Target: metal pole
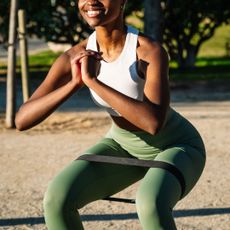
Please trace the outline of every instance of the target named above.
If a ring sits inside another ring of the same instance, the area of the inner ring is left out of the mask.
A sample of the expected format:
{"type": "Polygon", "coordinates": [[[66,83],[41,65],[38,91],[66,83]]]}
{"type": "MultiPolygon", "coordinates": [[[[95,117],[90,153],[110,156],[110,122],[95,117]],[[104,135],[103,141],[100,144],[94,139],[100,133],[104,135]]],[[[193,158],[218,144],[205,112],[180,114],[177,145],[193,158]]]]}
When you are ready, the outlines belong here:
{"type": "Polygon", "coordinates": [[[20,50],[21,66],[22,82],[23,100],[24,102],[28,100],[30,92],[29,91],[29,84],[28,80],[29,76],[28,69],[28,51],[27,46],[26,31],[25,14],[25,10],[20,9],[18,12],[18,19],[19,25],[18,29],[19,37],[19,44],[20,50]]]}
{"type": "Polygon", "coordinates": [[[16,104],[15,81],[15,76],[16,70],[15,72],[16,66],[16,34],[17,16],[18,0],[11,0],[10,18],[9,25],[9,30],[8,51],[8,58],[7,79],[7,88],[6,109],[6,117],[5,124],[7,128],[12,128],[15,126],[14,123],[16,104]]]}

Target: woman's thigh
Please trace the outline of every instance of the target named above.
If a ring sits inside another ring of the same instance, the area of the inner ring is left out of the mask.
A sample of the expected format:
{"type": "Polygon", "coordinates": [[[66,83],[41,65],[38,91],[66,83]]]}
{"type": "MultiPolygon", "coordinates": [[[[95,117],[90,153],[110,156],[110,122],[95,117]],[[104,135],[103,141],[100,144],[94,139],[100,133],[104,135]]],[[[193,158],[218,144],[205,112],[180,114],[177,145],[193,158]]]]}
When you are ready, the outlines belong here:
{"type": "MultiPolygon", "coordinates": [[[[126,166],[94,162],[90,162],[82,160],[75,160],[60,173],[56,176],[49,186],[55,194],[55,191],[59,191],[59,196],[62,196],[61,200],[63,200],[68,203],[78,208],[82,207],[88,203],[111,195],[116,193],[120,191],[139,180],[143,177],[146,172],[146,170],[142,168],[133,166],[126,166]]],[[[88,154],[105,155],[125,157],[130,157],[130,155],[125,151],[115,142],[111,139],[104,139],[94,146],[83,153],[88,154]]]]}
{"type": "MultiPolygon", "coordinates": [[[[177,145],[169,148],[157,155],[157,157],[153,160],[166,162],[176,167],[180,171],[184,178],[185,182],[185,189],[183,197],[192,189],[198,180],[204,168],[205,160],[203,156],[200,152],[193,148],[189,146],[183,145],[177,145]]],[[[174,206],[181,197],[181,187],[180,182],[174,174],[167,170],[160,168],[150,168],[144,177],[140,185],[138,192],[139,196],[144,197],[150,197],[147,199],[153,199],[152,202],[146,202],[149,203],[154,203],[154,201],[158,200],[162,197],[166,204],[171,208],[174,206]]]]}
{"type": "Polygon", "coordinates": [[[205,159],[204,154],[197,149],[190,146],[181,144],[181,145],[172,146],[159,154],[156,156],[155,160],[163,161],[173,165],[174,166],[181,172],[184,178],[185,182],[185,190],[183,196],[185,196],[194,186],[198,180],[201,175],[205,165],[205,159]]]}

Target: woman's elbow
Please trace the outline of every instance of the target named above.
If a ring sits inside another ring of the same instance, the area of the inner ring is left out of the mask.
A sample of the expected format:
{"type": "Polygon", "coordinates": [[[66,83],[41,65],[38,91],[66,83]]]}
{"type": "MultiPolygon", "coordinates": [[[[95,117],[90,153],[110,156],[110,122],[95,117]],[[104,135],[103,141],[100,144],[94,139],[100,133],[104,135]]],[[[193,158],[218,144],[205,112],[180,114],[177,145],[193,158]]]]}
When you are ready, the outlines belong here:
{"type": "Polygon", "coordinates": [[[157,135],[164,125],[164,120],[160,119],[153,119],[155,120],[151,120],[148,124],[145,130],[152,135],[157,135]]]}
{"type": "Polygon", "coordinates": [[[16,114],[15,121],[15,126],[17,130],[21,131],[26,130],[25,124],[24,124],[23,120],[19,114],[16,114]]]}
{"type": "Polygon", "coordinates": [[[161,127],[156,126],[152,125],[153,126],[148,126],[146,129],[146,130],[149,134],[154,135],[158,134],[159,130],[160,132],[161,127]]]}
{"type": "Polygon", "coordinates": [[[31,116],[21,109],[19,109],[19,110],[16,114],[14,122],[15,124],[16,129],[20,131],[23,131],[28,129],[32,127],[31,121],[30,121],[31,119],[30,118],[31,116]]]}

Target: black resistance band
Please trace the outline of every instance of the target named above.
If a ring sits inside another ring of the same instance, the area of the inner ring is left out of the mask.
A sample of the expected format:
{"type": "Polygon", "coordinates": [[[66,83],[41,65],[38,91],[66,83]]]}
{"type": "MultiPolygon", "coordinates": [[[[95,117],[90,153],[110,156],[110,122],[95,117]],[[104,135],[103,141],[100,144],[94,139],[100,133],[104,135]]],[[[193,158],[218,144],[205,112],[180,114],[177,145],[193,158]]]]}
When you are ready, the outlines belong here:
{"type": "MultiPolygon", "coordinates": [[[[93,162],[104,163],[105,163],[134,166],[150,168],[159,168],[167,170],[169,172],[175,176],[178,180],[181,186],[181,197],[183,196],[185,189],[185,182],[184,177],[180,171],[173,165],[166,162],[160,161],[148,160],[144,160],[132,158],[120,157],[109,156],[101,155],[97,155],[85,154],[83,155],[82,155],[78,158],[75,160],[84,160],[93,162]]],[[[135,203],[135,200],[131,199],[118,198],[112,197],[108,197],[103,200],[117,201],[119,202],[134,203],[135,203]]]]}

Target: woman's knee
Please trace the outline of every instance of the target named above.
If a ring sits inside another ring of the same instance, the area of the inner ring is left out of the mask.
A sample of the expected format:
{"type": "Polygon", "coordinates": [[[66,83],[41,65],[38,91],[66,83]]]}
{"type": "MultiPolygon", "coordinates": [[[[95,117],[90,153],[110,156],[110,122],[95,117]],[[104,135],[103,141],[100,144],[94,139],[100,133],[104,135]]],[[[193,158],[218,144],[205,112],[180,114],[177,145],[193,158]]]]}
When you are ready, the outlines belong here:
{"type": "Polygon", "coordinates": [[[142,188],[138,190],[136,200],[137,211],[138,215],[142,228],[146,230],[155,229],[160,230],[165,229],[169,230],[168,229],[172,230],[176,229],[172,214],[172,208],[170,204],[172,202],[168,202],[168,197],[159,192],[156,192],[157,190],[151,192],[151,194],[146,190],[142,188]]]}
{"type": "Polygon", "coordinates": [[[154,214],[160,215],[170,211],[175,205],[179,199],[181,194],[181,189],[180,184],[174,176],[174,175],[163,169],[153,169],[149,169],[149,170],[143,179],[138,189],[136,198],[137,208],[140,213],[144,213],[144,215],[156,215],[154,214]]]}
{"type": "Polygon", "coordinates": [[[70,166],[65,169],[50,182],[46,191],[45,194],[43,202],[44,210],[54,210],[59,212],[76,209],[82,208],[81,207],[79,195],[80,186],[77,179],[78,178],[77,173],[70,169],[74,166],[70,166]]]}
{"type": "Polygon", "coordinates": [[[148,194],[148,195],[140,190],[139,189],[136,198],[136,205],[138,213],[138,215],[144,216],[145,217],[149,217],[153,218],[155,216],[159,217],[159,216],[163,215],[168,211],[170,210],[169,206],[161,197],[156,195],[157,194],[148,194]]]}
{"type": "Polygon", "coordinates": [[[67,205],[68,203],[68,195],[65,189],[64,191],[63,188],[55,179],[49,183],[47,190],[44,197],[43,204],[45,212],[48,211],[61,213],[66,209],[68,209],[67,205]]]}

